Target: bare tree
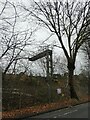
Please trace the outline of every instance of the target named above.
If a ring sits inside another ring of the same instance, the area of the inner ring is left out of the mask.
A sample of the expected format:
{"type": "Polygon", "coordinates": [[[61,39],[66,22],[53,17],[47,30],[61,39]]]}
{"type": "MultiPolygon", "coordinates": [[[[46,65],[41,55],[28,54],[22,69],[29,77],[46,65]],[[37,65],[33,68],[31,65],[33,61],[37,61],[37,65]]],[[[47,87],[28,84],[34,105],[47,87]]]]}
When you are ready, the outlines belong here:
{"type": "Polygon", "coordinates": [[[3,5],[0,12],[0,17],[2,15],[5,9],[7,4],[7,0],[3,3],[4,2],[0,2],[0,4],[2,4],[3,5]]]}
{"type": "Polygon", "coordinates": [[[85,56],[84,55],[85,63],[85,67],[86,71],[88,74],[88,78],[90,81],[90,40],[87,40],[82,46],[81,48],[82,52],[86,53],[84,54],[85,56]]]}
{"type": "Polygon", "coordinates": [[[64,2],[58,0],[50,1],[52,0],[48,0],[46,1],[42,1],[36,2],[35,0],[32,9],[26,8],[24,5],[24,9],[29,12],[29,14],[31,13],[33,17],[35,17],[38,21],[39,25],[40,23],[46,26],[51,32],[55,33],[60,43],[64,53],[67,59],[67,64],[69,75],[69,80],[70,94],[71,98],[75,98],[78,99],[78,97],[75,91],[74,87],[73,78],[75,66],[76,57],[79,49],[80,47],[88,37],[90,33],[90,30],[87,31],[87,27],[89,26],[90,22],[87,22],[86,19],[90,8],[89,3],[90,2],[83,2],[68,1],[68,0],[64,2]],[[64,42],[67,42],[68,46],[68,49],[66,43],[64,42]]]}
{"type": "MultiPolygon", "coordinates": [[[[89,71],[90,67],[90,35],[89,35],[85,42],[82,46],[81,48],[85,54],[85,58],[87,61],[87,67],[88,73],[88,77],[90,80],[90,69],[89,71]]],[[[87,20],[86,18],[88,24],[89,24],[87,28],[87,31],[90,31],[90,8],[87,16],[87,20]]],[[[90,7],[90,3],[89,1],[89,5],[90,7]]]]}
{"type": "MultiPolygon", "coordinates": [[[[15,3],[8,1],[10,0],[6,0],[6,2],[1,2],[1,5],[2,9],[0,13],[0,21],[2,24],[0,26],[0,35],[1,33],[0,38],[0,62],[2,65],[4,73],[5,75],[11,68],[11,71],[15,73],[15,68],[16,70],[17,65],[20,61],[20,59],[26,59],[27,56],[30,55],[30,50],[27,48],[31,46],[33,40],[32,37],[33,33],[35,32],[37,28],[32,28],[28,27],[24,29],[22,24],[20,23],[24,22],[24,23],[28,21],[23,20],[25,16],[23,16],[23,11],[20,11],[20,6],[18,5],[13,4],[15,3]],[[19,28],[22,26],[22,29],[19,28]]],[[[26,25],[25,23],[24,27],[26,25]]]]}
{"type": "Polygon", "coordinates": [[[64,56],[58,55],[60,56],[54,55],[53,66],[54,71],[53,69],[53,71],[58,74],[63,74],[67,72],[67,68],[66,59],[65,60],[64,56]]]}

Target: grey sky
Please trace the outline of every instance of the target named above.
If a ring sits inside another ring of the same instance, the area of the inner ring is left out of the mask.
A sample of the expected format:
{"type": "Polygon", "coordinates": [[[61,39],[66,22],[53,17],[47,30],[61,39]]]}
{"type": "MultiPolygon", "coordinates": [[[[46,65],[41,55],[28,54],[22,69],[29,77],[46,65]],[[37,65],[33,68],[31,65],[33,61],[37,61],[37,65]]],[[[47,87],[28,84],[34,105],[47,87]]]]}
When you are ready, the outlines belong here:
{"type": "MultiPolygon", "coordinates": [[[[38,44],[34,46],[34,45],[30,48],[36,51],[35,52],[37,51],[37,47],[41,44],[43,40],[47,39],[47,38],[51,33],[47,30],[44,28],[39,29],[34,35],[34,38],[36,42],[34,42],[34,44],[38,44]]],[[[79,53],[77,56],[76,65],[76,73],[79,73],[82,65],[83,67],[84,65],[84,54],[83,53],[79,53]]],[[[33,25],[35,27],[34,25],[36,24],[30,24],[30,25],[29,27],[29,23],[25,22],[27,21],[21,21],[23,22],[19,22],[17,26],[18,31],[19,30],[29,28],[32,26],[33,29],[33,25]]],[[[44,44],[48,45],[46,46],[51,45],[52,47],[53,43],[56,43],[58,46],[59,42],[60,41],[58,41],[56,36],[54,34],[51,38],[50,36],[50,39],[44,43],[44,44]]],[[[8,1],[12,2],[11,1],[15,3],[16,4],[20,3],[28,6],[29,8],[29,5],[31,1],[32,0],[8,0],[8,1]]],[[[54,50],[54,54],[55,53],[59,55],[64,56],[64,54],[62,50],[63,49],[56,48],[55,46],[54,50]]],[[[0,2],[4,2],[6,0],[0,0],[0,2]]],[[[64,44],[67,44],[65,40],[64,44]]],[[[35,0],[37,1],[39,0],[35,0]]],[[[86,0],[82,0],[84,1],[86,0]]],[[[35,71],[37,71],[36,69],[35,71]]]]}

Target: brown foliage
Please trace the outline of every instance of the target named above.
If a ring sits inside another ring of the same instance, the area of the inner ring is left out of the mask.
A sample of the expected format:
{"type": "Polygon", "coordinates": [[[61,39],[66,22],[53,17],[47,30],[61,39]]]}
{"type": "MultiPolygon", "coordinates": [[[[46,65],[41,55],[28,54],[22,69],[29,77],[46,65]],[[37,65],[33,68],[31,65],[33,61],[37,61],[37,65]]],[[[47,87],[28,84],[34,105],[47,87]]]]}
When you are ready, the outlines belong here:
{"type": "Polygon", "coordinates": [[[84,96],[82,99],[81,97],[79,101],[78,101],[75,99],[66,99],[62,101],[60,99],[58,102],[52,103],[43,104],[35,106],[30,107],[23,109],[25,108],[21,109],[15,110],[8,112],[3,112],[2,115],[3,118],[16,118],[28,116],[37,114],[38,113],[44,112],[57,109],[63,108],[78,104],[90,101],[90,96],[88,97],[89,96],[84,96]]]}

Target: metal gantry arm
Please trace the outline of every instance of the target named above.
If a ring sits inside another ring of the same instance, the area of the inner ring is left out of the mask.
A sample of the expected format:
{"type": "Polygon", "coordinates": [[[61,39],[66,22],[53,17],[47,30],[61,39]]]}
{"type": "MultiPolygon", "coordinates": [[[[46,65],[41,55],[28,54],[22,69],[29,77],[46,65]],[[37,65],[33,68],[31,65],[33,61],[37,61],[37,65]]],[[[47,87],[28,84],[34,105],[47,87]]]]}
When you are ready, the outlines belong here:
{"type": "Polygon", "coordinates": [[[42,52],[31,58],[29,58],[29,61],[33,61],[37,60],[46,56],[46,60],[47,70],[47,78],[54,76],[53,75],[53,69],[52,56],[52,50],[48,50],[50,49],[46,50],[42,52]]]}

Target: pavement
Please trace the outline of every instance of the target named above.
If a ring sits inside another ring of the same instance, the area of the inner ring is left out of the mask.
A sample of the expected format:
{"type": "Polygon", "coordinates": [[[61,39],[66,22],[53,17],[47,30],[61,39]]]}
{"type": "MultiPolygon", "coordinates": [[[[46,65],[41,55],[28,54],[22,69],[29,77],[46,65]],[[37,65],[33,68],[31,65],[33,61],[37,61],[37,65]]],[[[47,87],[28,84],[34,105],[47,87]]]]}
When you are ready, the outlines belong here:
{"type": "Polygon", "coordinates": [[[89,118],[89,115],[90,103],[83,103],[85,104],[81,104],[79,105],[73,106],[66,108],[54,111],[50,112],[37,115],[36,116],[28,117],[22,120],[30,120],[36,118],[89,118]]]}

